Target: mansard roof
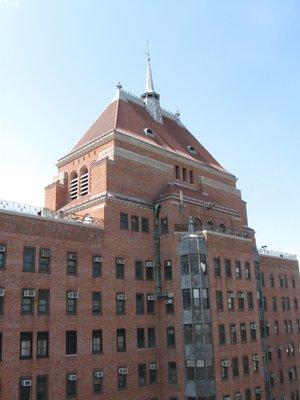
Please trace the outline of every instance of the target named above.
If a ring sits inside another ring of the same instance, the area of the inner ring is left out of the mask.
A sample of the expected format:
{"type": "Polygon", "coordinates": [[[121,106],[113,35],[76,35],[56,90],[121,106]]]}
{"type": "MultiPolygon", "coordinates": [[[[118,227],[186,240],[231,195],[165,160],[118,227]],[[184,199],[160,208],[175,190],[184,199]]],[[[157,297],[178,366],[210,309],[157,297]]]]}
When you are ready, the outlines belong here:
{"type": "Polygon", "coordinates": [[[149,113],[142,99],[134,96],[126,92],[119,87],[116,98],[112,101],[79,141],[73,149],[72,152],[80,149],[114,130],[133,137],[144,142],[158,146],[184,156],[192,160],[199,161],[219,170],[227,172],[202,145],[197,140],[185,127],[181,122],[178,114],[173,114],[161,109],[162,119],[162,123],[157,122],[149,113]],[[146,128],[150,128],[153,134],[144,133],[146,128]],[[195,151],[193,152],[188,149],[190,145],[195,151]]]}

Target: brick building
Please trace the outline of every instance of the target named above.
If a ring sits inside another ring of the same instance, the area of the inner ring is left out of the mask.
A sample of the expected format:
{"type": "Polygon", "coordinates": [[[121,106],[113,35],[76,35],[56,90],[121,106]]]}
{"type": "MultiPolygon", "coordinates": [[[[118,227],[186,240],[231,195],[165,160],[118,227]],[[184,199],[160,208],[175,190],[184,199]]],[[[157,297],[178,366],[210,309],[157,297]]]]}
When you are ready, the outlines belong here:
{"type": "Polygon", "coordinates": [[[224,169],[184,126],[178,113],[172,114],[161,108],[159,95],[154,89],[150,65],[148,61],[146,91],[140,98],[130,95],[118,84],[116,96],[72,150],[57,162],[58,174],[46,188],[45,207],[37,208],[1,201],[0,209],[0,400],[116,399],[141,400],[213,400],[238,399],[299,400],[300,349],[299,274],[296,256],[256,249],[254,230],[248,226],[246,206],[236,185],[236,177],[224,169]]]}

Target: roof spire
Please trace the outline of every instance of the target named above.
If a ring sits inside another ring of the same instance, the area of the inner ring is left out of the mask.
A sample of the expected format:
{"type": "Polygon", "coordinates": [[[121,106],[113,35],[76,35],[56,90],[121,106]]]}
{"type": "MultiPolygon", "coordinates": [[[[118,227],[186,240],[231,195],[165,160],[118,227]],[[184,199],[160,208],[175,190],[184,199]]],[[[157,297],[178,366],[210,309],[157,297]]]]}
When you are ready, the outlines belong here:
{"type": "Polygon", "coordinates": [[[146,85],[146,89],[145,93],[141,96],[143,99],[145,103],[147,109],[150,115],[158,122],[163,123],[159,101],[160,96],[159,95],[159,94],[155,92],[154,87],[152,74],[150,60],[150,48],[148,40],[147,43],[146,50],[145,52],[147,56],[147,66],[146,85]]]}
{"type": "Polygon", "coordinates": [[[146,93],[155,93],[152,74],[151,68],[150,57],[150,46],[148,40],[147,41],[146,49],[147,61],[147,66],[146,85],[146,93]]]}

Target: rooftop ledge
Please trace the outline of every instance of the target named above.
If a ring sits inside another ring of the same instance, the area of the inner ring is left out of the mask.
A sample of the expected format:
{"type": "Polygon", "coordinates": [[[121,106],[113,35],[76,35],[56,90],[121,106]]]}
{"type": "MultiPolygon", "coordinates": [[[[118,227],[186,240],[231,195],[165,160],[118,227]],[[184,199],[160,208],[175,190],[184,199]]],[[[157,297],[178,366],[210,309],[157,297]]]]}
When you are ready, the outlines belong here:
{"type": "Polygon", "coordinates": [[[297,260],[297,255],[288,253],[281,252],[273,250],[269,250],[265,248],[259,248],[258,251],[259,254],[263,256],[267,256],[271,257],[280,258],[284,259],[297,260]]]}
{"type": "Polygon", "coordinates": [[[74,224],[89,225],[100,228],[104,228],[104,223],[102,219],[92,217],[89,215],[79,215],[74,213],[65,215],[63,211],[56,212],[47,208],[35,206],[4,200],[0,200],[0,211],[10,212],[18,214],[22,214],[35,217],[44,219],[53,220],[70,223],[74,224]]]}

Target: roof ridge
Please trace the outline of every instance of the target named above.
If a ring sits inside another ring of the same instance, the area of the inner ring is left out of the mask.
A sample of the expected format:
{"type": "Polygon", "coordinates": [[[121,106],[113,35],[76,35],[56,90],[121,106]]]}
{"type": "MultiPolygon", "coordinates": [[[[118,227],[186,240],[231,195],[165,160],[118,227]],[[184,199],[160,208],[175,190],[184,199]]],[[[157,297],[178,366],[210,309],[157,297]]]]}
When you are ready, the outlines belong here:
{"type": "Polygon", "coordinates": [[[119,110],[120,98],[118,98],[117,101],[116,113],[115,117],[114,126],[113,125],[114,131],[117,127],[117,123],[118,121],[119,110]]]}

